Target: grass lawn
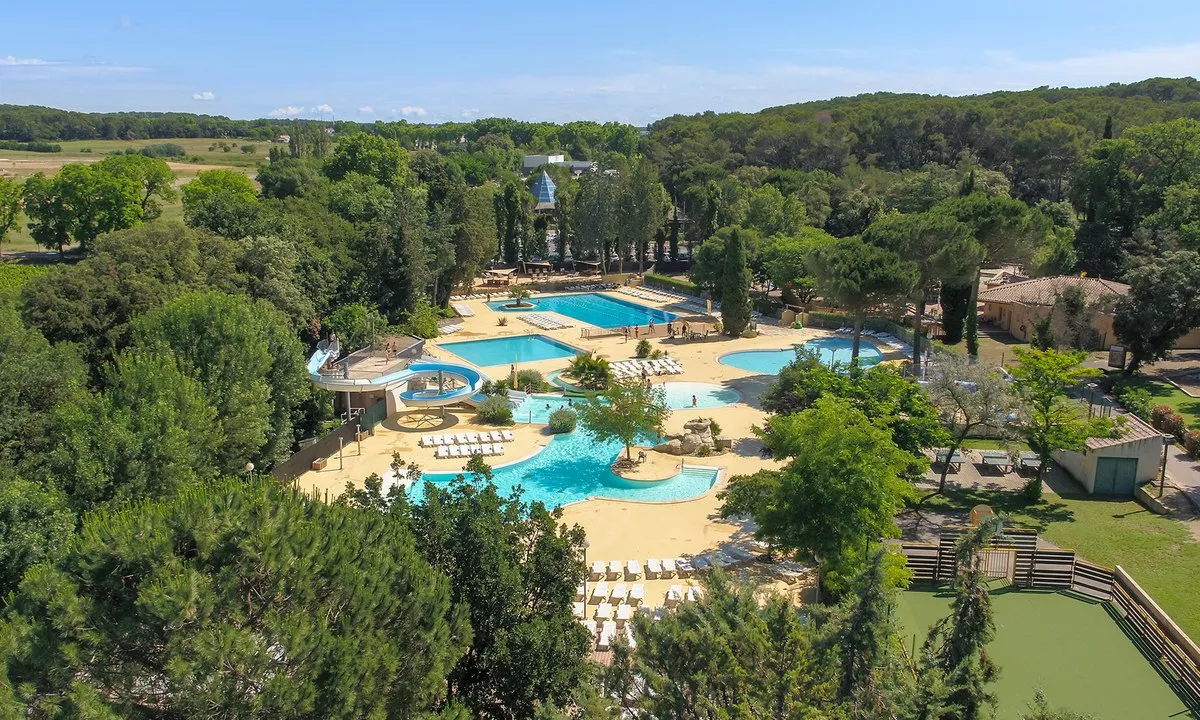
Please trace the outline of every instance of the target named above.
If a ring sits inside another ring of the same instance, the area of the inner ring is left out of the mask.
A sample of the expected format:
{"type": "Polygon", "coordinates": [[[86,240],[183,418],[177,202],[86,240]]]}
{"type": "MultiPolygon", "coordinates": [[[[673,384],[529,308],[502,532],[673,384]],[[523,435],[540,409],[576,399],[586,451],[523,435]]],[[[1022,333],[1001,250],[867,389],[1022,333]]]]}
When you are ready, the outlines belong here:
{"type": "Polygon", "coordinates": [[[1133,500],[1100,499],[1085,495],[1064,497],[1047,493],[1041,502],[1026,506],[1014,492],[986,490],[968,490],[948,486],[946,495],[928,499],[925,507],[962,512],[980,503],[991,505],[1007,522],[1038,530],[1043,538],[1061,547],[1074,550],[1089,561],[1109,567],[1121,565],[1192,638],[1200,638],[1200,547],[1183,524],[1151,513],[1133,500]]]}
{"type": "Polygon", "coordinates": [[[1028,444],[1023,441],[1015,440],[1007,441],[991,439],[967,438],[962,444],[963,448],[982,450],[997,450],[1024,451],[1029,449],[1028,444]]]}
{"type": "Polygon", "coordinates": [[[1191,397],[1175,386],[1164,380],[1138,375],[1131,377],[1120,376],[1119,381],[1131,386],[1144,389],[1151,395],[1153,405],[1166,405],[1170,406],[1183,416],[1186,424],[1190,428],[1200,428],[1200,398],[1191,397]]]}
{"type": "MultiPolygon", "coordinates": [[[[987,648],[1001,670],[998,679],[990,688],[998,698],[997,719],[1016,720],[1028,709],[1037,688],[1043,690],[1051,707],[1087,713],[1098,720],[1114,720],[1194,717],[1105,606],[1062,594],[1041,591],[1000,589],[991,594],[997,634],[987,648]]],[[[934,590],[910,590],[901,594],[898,611],[909,651],[916,634],[918,648],[930,624],[948,614],[952,593],[934,590]]]]}

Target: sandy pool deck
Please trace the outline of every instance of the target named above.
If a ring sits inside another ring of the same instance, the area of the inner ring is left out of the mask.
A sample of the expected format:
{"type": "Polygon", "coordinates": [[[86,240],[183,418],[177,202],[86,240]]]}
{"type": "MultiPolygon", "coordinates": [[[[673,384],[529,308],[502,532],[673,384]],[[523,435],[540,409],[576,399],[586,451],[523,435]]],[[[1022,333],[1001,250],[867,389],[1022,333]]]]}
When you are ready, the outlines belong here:
{"type": "MultiPolygon", "coordinates": [[[[683,364],[682,375],[651,377],[653,382],[706,382],[739,391],[741,401],[721,408],[673,410],[666,426],[669,434],[681,433],[685,421],[699,417],[716,419],[724,436],[732,437],[734,450],[702,458],[688,458],[688,463],[722,468],[721,479],[704,495],[684,501],[653,503],[593,498],[563,507],[563,522],[583,526],[589,540],[588,560],[625,561],[698,554],[752,539],[747,526],[720,518],[718,494],[731,477],[779,465],[760,456],[761,444],[751,430],[768,418],[758,406],[758,397],[775,378],[720,364],[719,357],[730,352],[755,349],[782,349],[833,333],[821,330],[799,330],[762,325],[756,338],[712,337],[694,342],[653,337],[649,342],[683,364]]],[[[335,455],[325,470],[307,472],[297,480],[298,487],[332,497],[341,493],[348,482],[359,486],[369,473],[388,474],[393,452],[427,471],[460,471],[463,459],[434,459],[434,449],[418,447],[420,435],[496,429],[474,423],[473,412],[446,409],[444,421],[421,411],[393,415],[375,429],[375,433],[360,444],[348,445],[340,462],[335,455]]],[[[518,314],[492,311],[483,300],[460,301],[476,314],[459,320],[461,331],[426,342],[427,354],[457,363],[464,360],[441,345],[466,340],[539,333],[613,361],[633,358],[637,342],[618,335],[584,339],[579,326],[550,331],[537,329],[520,320],[518,314]],[[505,327],[497,324],[501,317],[508,318],[505,327]]],[[[503,457],[486,458],[493,467],[531,457],[550,441],[544,426],[520,423],[509,427],[514,436],[503,457]]],[[[642,580],[647,587],[646,605],[660,604],[668,586],[696,580],[642,580]]],[[[569,357],[521,364],[517,369],[535,369],[544,374],[567,367],[569,357]]],[[[680,459],[648,451],[653,460],[646,473],[660,476],[680,459]]],[[[670,303],[651,303],[619,293],[608,293],[624,301],[671,310],[670,303]]],[[[492,378],[508,377],[509,363],[480,368],[492,378]]],[[[755,567],[738,570],[753,577],[755,567]]],[[[788,592],[790,587],[780,582],[779,588],[788,592]]]]}

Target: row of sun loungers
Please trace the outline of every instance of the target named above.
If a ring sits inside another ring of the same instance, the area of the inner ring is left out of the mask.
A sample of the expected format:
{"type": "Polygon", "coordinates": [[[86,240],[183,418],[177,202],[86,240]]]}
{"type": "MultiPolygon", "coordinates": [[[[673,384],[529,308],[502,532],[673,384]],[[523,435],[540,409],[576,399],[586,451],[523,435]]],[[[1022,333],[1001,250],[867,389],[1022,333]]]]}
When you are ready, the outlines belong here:
{"type": "Polygon", "coordinates": [[[475,315],[474,311],[469,306],[464,303],[456,303],[451,306],[457,314],[462,317],[471,317],[475,315]]]}
{"type": "MultiPolygon", "coordinates": [[[[610,600],[614,603],[628,603],[637,604],[645,601],[645,586],[641,583],[633,584],[631,588],[623,582],[617,582],[610,591],[607,581],[600,581],[593,586],[590,597],[602,604],[610,600]]],[[[582,598],[583,586],[579,585],[576,596],[581,604],[586,603],[586,598],[582,598]]]]}
{"type": "Polygon", "coordinates": [[[554,330],[573,327],[572,323],[561,321],[549,315],[541,313],[528,313],[520,315],[521,320],[540,329],[547,330],[554,330]]]}
{"type": "MultiPolygon", "coordinates": [[[[704,315],[709,314],[707,307],[696,302],[684,302],[678,304],[676,308],[692,313],[704,315]]],[[[711,314],[714,317],[719,317],[722,315],[714,303],[714,308],[711,314]]]]}
{"type": "Polygon", "coordinates": [[[629,296],[654,302],[661,302],[674,301],[674,299],[660,294],[656,291],[645,288],[637,288],[625,287],[620,289],[621,293],[629,296]]]}
{"type": "Polygon", "coordinates": [[[615,290],[619,287],[617,283],[611,282],[591,282],[578,286],[567,286],[563,289],[573,293],[593,293],[597,290],[615,290]]]}
{"type": "Polygon", "coordinates": [[[499,292],[495,292],[489,294],[479,293],[463,295],[455,295],[450,297],[451,301],[476,300],[487,299],[493,295],[497,295],[502,294],[499,292]]]}
{"type": "Polygon", "coordinates": [[[473,455],[490,456],[504,455],[505,449],[504,444],[496,444],[484,443],[471,445],[456,445],[437,447],[435,454],[435,458],[468,458],[473,455]]]}
{"type": "MultiPolygon", "coordinates": [[[[619,634],[617,623],[611,620],[606,620],[599,626],[595,620],[585,620],[583,624],[597,644],[598,650],[609,650],[619,634]]],[[[630,648],[636,648],[636,643],[633,636],[632,626],[627,624],[624,628],[624,633],[630,648]]]]}
{"type": "Polygon", "coordinates": [[[440,327],[439,332],[440,335],[447,335],[455,333],[461,330],[463,325],[453,324],[440,327]]]}
{"type": "Polygon", "coordinates": [[[510,430],[501,431],[468,432],[453,434],[423,435],[418,442],[423,447],[448,447],[456,445],[473,445],[483,443],[500,443],[514,441],[514,436],[510,430]]]}
{"type": "Polygon", "coordinates": [[[683,373],[683,366],[676,360],[670,357],[659,359],[640,359],[610,362],[610,370],[614,376],[620,379],[642,377],[644,368],[646,375],[674,375],[683,373]]]}
{"type": "MultiPolygon", "coordinates": [[[[861,331],[862,335],[873,339],[893,350],[907,352],[912,352],[912,346],[889,333],[882,331],[874,331],[865,329],[861,331]]],[[[853,334],[854,330],[853,326],[843,326],[834,331],[839,334],[853,334]]]]}

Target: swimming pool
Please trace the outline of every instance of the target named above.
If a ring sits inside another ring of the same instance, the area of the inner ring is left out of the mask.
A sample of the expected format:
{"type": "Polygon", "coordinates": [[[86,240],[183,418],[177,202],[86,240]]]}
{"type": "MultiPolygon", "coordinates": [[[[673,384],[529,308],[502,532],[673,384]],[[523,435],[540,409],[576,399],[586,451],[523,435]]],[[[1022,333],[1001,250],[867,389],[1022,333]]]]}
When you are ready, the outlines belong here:
{"type": "MultiPolygon", "coordinates": [[[[541,501],[549,508],[595,497],[652,502],[670,502],[698,497],[708,491],[716,481],[720,469],[713,467],[686,467],[672,478],[658,482],[629,481],[613,474],[608,466],[623,449],[620,442],[600,443],[580,429],[572,433],[554,436],[543,450],[531,458],[493,470],[493,480],[502,496],[508,495],[515,486],[520,485],[524,490],[524,501],[541,501]]],[[[438,485],[448,485],[458,473],[425,473],[422,478],[438,485]]],[[[409,489],[409,497],[419,502],[423,496],[423,488],[418,485],[409,489]]]]}
{"type": "Polygon", "coordinates": [[[626,326],[645,325],[650,321],[661,324],[675,320],[678,316],[672,313],[597,293],[580,294],[530,298],[533,307],[516,309],[504,307],[512,300],[495,301],[487,303],[491,309],[501,312],[518,312],[527,311],[554,312],[587,324],[610,329],[626,326]]]}
{"type": "Polygon", "coordinates": [[[575,356],[584,352],[576,348],[543,335],[534,334],[439,344],[439,346],[478,366],[486,366],[529,362],[575,356]]]}
{"type": "Polygon", "coordinates": [[[673,410],[697,408],[702,409],[714,409],[724,407],[741,401],[741,396],[738,391],[713,384],[694,382],[669,382],[663,384],[668,407],[673,410]],[[696,398],[696,406],[692,404],[692,397],[696,398]]]}
{"type": "MultiPolygon", "coordinates": [[[[735,352],[722,356],[719,360],[721,364],[756,373],[771,375],[776,375],[796,358],[796,349],[792,348],[771,350],[752,350],[735,352]]],[[[834,362],[845,364],[850,362],[853,342],[851,338],[828,337],[811,340],[798,347],[817,352],[822,363],[828,365],[834,362]]],[[[882,359],[882,352],[870,342],[864,340],[860,341],[859,364],[864,367],[878,364],[882,359]]]]}
{"type": "Polygon", "coordinates": [[[580,398],[569,398],[559,395],[535,394],[530,395],[513,409],[513,418],[516,422],[540,424],[547,424],[549,415],[556,410],[562,408],[572,409],[574,405],[587,401],[580,398]]]}

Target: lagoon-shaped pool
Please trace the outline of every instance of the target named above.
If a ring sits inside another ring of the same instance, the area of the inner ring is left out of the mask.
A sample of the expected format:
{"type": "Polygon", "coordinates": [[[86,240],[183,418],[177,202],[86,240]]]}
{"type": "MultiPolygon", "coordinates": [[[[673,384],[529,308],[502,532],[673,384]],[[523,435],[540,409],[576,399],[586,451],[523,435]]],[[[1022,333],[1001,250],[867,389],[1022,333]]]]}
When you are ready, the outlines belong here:
{"type": "MultiPolygon", "coordinates": [[[[524,501],[540,501],[550,508],[595,497],[646,502],[666,502],[690,499],[704,494],[714,485],[719,473],[719,468],[704,466],[690,466],[683,468],[672,478],[655,482],[625,480],[612,473],[609,466],[624,449],[619,442],[600,443],[581,429],[568,434],[552,436],[547,446],[533,457],[493,470],[493,479],[501,496],[507,495],[519,484],[524,490],[524,501]]],[[[458,473],[424,473],[423,479],[439,485],[448,485],[458,473]]],[[[418,485],[409,489],[409,497],[418,502],[423,498],[423,488],[418,485]]],[[[489,458],[489,462],[496,462],[498,458],[489,458]]]]}

